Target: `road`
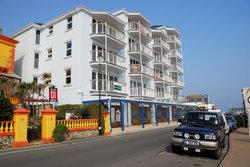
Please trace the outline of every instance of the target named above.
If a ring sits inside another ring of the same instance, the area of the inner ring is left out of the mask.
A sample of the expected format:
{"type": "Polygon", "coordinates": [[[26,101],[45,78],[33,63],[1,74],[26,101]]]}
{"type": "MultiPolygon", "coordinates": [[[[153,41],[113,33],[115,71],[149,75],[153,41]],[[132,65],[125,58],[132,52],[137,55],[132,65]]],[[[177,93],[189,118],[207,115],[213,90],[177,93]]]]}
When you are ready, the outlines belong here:
{"type": "MultiPolygon", "coordinates": [[[[162,167],[169,166],[188,167],[199,166],[214,167],[219,165],[220,160],[211,159],[211,157],[205,154],[186,153],[176,154],[172,153],[170,145],[173,128],[166,128],[162,129],[159,129],[109,137],[97,137],[95,138],[47,145],[40,147],[36,147],[28,149],[20,149],[8,152],[0,152],[0,167],[46,167],[50,166],[57,167],[73,167],[77,166],[86,167],[154,167],[162,167]]],[[[224,155],[226,151],[226,148],[222,150],[224,155]]]]}

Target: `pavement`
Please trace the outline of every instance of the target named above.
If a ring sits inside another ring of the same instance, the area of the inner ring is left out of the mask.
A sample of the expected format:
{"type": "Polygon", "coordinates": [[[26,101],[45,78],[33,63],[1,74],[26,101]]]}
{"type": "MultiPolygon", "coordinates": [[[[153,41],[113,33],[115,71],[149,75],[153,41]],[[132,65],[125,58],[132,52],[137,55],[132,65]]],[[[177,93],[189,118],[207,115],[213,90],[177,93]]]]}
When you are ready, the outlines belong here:
{"type": "Polygon", "coordinates": [[[237,130],[231,133],[230,134],[229,139],[230,137],[230,142],[229,151],[224,159],[221,164],[220,167],[250,167],[250,141],[249,128],[238,128],[237,130]]]}
{"type": "Polygon", "coordinates": [[[145,124],[144,128],[142,128],[142,125],[135,125],[126,127],[126,125],[124,131],[122,131],[120,127],[118,128],[112,128],[112,131],[111,136],[118,135],[120,135],[125,134],[138,132],[150,130],[162,128],[171,127],[179,125],[181,123],[177,123],[173,121],[169,124],[165,122],[163,123],[158,123],[158,126],[155,125],[157,124],[145,124]]]}

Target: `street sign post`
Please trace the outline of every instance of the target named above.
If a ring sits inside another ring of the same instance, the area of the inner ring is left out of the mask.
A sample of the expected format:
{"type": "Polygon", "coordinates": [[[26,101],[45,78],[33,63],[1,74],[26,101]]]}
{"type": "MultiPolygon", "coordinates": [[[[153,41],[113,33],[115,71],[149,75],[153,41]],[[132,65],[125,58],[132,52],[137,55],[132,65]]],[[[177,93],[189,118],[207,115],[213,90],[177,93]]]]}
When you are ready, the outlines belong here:
{"type": "Polygon", "coordinates": [[[248,120],[249,134],[250,137],[250,87],[247,87],[242,89],[243,101],[244,106],[246,114],[247,112],[248,114],[248,120]]]}

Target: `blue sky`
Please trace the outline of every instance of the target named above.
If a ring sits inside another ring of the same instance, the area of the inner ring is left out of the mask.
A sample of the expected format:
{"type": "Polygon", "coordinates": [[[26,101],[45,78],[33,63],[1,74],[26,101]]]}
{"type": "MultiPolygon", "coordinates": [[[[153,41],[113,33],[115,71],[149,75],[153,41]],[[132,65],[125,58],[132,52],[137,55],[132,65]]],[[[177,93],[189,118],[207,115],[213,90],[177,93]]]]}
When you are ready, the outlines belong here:
{"type": "Polygon", "coordinates": [[[0,25],[4,30],[4,35],[9,36],[24,26],[32,22],[45,23],[58,16],[81,5],[93,10],[97,10],[114,12],[119,9],[124,8],[132,12],[140,12],[151,21],[152,24],[160,24],[175,27],[180,33],[183,46],[183,51],[185,79],[186,87],[184,91],[184,95],[193,94],[208,94],[210,98],[215,100],[217,106],[225,111],[229,107],[241,107],[242,103],[241,94],[241,88],[250,86],[250,0],[154,0],[42,0],[38,1],[34,0],[0,0],[0,25]]]}

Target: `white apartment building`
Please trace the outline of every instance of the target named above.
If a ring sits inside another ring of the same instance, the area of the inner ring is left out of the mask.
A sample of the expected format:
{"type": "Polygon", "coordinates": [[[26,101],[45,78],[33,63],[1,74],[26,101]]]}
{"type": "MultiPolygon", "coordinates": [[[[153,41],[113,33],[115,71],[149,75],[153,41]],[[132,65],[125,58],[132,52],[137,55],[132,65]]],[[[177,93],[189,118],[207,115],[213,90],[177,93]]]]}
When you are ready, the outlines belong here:
{"type": "Polygon", "coordinates": [[[16,48],[15,67],[15,72],[26,82],[41,82],[40,78],[43,73],[49,73],[51,77],[51,84],[55,85],[58,89],[58,105],[65,104],[80,104],[83,100],[98,99],[99,89],[102,97],[112,97],[124,99],[131,99],[175,103],[179,103],[183,101],[182,90],[184,87],[182,59],[180,35],[175,29],[165,26],[152,26],[149,20],[141,14],[120,10],[114,13],[99,11],[93,11],[81,6],[44,24],[33,23],[21,29],[10,37],[20,41],[16,48]]]}

